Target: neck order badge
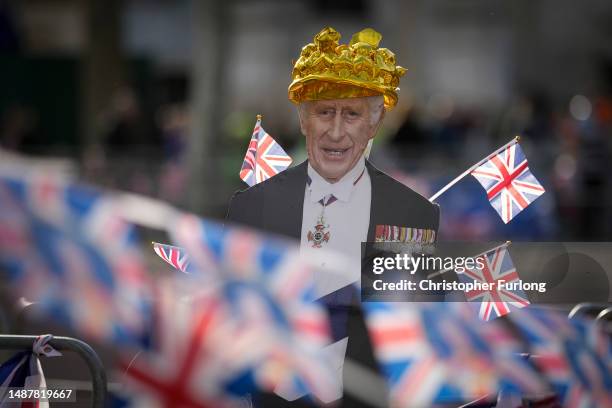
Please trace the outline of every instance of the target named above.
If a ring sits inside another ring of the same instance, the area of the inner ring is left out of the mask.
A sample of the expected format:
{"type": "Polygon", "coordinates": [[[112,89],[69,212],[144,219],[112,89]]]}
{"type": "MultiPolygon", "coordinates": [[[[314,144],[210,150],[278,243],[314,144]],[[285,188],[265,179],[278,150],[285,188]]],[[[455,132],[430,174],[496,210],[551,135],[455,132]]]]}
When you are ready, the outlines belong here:
{"type": "Polygon", "coordinates": [[[324,215],[326,207],[336,201],[336,197],[332,194],[330,194],[318,201],[322,205],[322,209],[319,217],[318,218],[313,231],[308,231],[307,238],[309,242],[312,242],[312,248],[320,248],[322,244],[328,242],[330,238],[330,232],[326,230],[329,228],[329,224],[326,224],[324,215]]]}
{"type": "MultiPolygon", "coordinates": [[[[312,248],[321,248],[323,244],[328,242],[331,236],[328,230],[329,226],[325,220],[325,208],[337,201],[337,197],[332,194],[328,194],[317,202],[322,206],[321,212],[316,222],[313,230],[308,231],[307,236],[308,242],[312,242],[312,248]]],[[[362,177],[365,172],[365,167],[353,183],[354,187],[362,178],[362,177]]],[[[309,176],[306,183],[309,185],[313,182],[309,176]]]]}

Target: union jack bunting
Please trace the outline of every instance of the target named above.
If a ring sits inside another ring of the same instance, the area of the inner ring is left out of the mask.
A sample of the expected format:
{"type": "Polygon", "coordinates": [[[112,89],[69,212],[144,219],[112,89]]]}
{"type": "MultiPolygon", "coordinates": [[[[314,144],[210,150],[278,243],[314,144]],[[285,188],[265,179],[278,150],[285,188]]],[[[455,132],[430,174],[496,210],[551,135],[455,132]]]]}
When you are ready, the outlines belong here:
{"type": "Polygon", "coordinates": [[[321,354],[322,347],[330,343],[329,321],[324,307],[315,302],[316,295],[312,272],[299,258],[299,251],[293,244],[240,228],[232,228],[186,215],[175,222],[171,233],[173,240],[188,251],[193,269],[199,272],[193,276],[214,277],[222,286],[236,313],[258,309],[259,298],[263,295],[269,305],[276,304],[266,319],[253,317],[244,321],[266,323],[268,333],[276,333],[277,340],[270,338],[265,342],[274,343],[277,350],[291,350],[291,370],[276,386],[283,388],[294,387],[297,394],[312,394],[326,402],[336,385],[330,362],[321,354]]]}
{"type": "Polygon", "coordinates": [[[35,400],[26,399],[21,402],[17,402],[9,396],[8,388],[19,389],[35,389],[46,388],[46,382],[42,368],[38,356],[43,355],[50,357],[61,356],[62,354],[57,351],[47,343],[52,339],[51,335],[38,336],[33,345],[32,351],[23,351],[16,354],[0,366],[0,407],[44,408],[48,408],[49,406],[47,399],[43,398],[35,400]]]}
{"type": "Polygon", "coordinates": [[[173,240],[181,245],[189,255],[193,269],[211,274],[216,274],[225,279],[236,279],[260,282],[283,302],[290,302],[294,299],[304,302],[314,301],[316,297],[311,271],[299,257],[299,250],[293,243],[274,237],[270,237],[245,228],[226,226],[190,215],[185,215],[174,222],[174,227],[170,232],[173,240]]]}
{"type": "Polygon", "coordinates": [[[436,404],[461,404],[488,396],[492,398],[499,389],[515,392],[542,393],[546,391],[546,384],[531,367],[518,357],[519,343],[502,327],[492,322],[486,325],[476,319],[464,303],[402,303],[364,302],[366,321],[374,349],[375,355],[385,374],[390,388],[390,407],[424,407],[436,404]]]}
{"type": "Polygon", "coordinates": [[[512,219],[545,191],[538,181],[532,174],[528,166],[527,160],[519,144],[515,142],[507,147],[502,151],[494,155],[481,165],[471,172],[486,191],[490,203],[502,219],[504,223],[508,223],[512,219]]]}
{"type": "Polygon", "coordinates": [[[520,288],[516,288],[512,285],[520,284],[520,278],[508,251],[507,243],[476,257],[483,261],[484,267],[480,269],[476,267],[472,269],[466,268],[464,272],[457,274],[461,282],[470,283],[474,282],[491,284],[491,290],[478,289],[464,292],[469,302],[480,302],[479,317],[487,321],[510,313],[513,308],[522,308],[530,304],[524,292],[520,288]]]}
{"type": "Polygon", "coordinates": [[[287,381],[304,392],[324,397],[331,379],[324,361],[314,350],[304,346],[292,335],[285,307],[259,286],[246,282],[219,282],[215,285],[201,275],[192,275],[188,281],[165,281],[160,284],[156,296],[156,324],[153,348],[131,361],[132,355],[126,356],[121,368],[127,375],[128,382],[139,398],[150,398],[159,402],[145,406],[235,407],[245,394],[259,390],[270,392],[287,381]]]}
{"type": "Polygon", "coordinates": [[[513,314],[511,318],[524,336],[529,346],[533,361],[549,380],[563,407],[574,408],[607,407],[612,406],[612,367],[607,349],[598,349],[599,338],[608,341],[607,336],[595,322],[578,318],[567,319],[565,315],[556,311],[536,308],[529,308],[513,314]]]}
{"type": "Polygon", "coordinates": [[[153,247],[154,251],[159,257],[172,266],[176,269],[182,272],[188,272],[189,266],[189,258],[183,249],[175,246],[153,242],[153,247]]]}
{"type": "Polygon", "coordinates": [[[261,118],[258,116],[249,145],[248,149],[245,155],[243,164],[240,173],[240,178],[250,186],[252,186],[266,180],[286,169],[291,164],[292,160],[282,148],[261,126],[261,118]]]}
{"type": "MultiPolygon", "coordinates": [[[[239,341],[254,341],[252,336],[230,338],[230,331],[234,330],[233,334],[246,334],[236,333],[231,314],[217,292],[210,290],[197,294],[179,287],[177,282],[161,280],[156,288],[155,323],[152,348],[139,354],[134,360],[134,355],[126,354],[120,362],[120,369],[125,375],[125,382],[128,387],[130,398],[130,405],[137,406],[164,407],[184,406],[206,408],[236,406],[239,397],[230,395],[229,389],[238,387],[240,379],[251,376],[254,363],[252,359],[253,354],[239,349],[234,345],[239,341]]],[[[247,382],[244,392],[249,391],[247,382]]]]}
{"type": "Polygon", "coordinates": [[[117,205],[113,199],[89,188],[60,182],[51,175],[37,173],[23,179],[0,177],[0,270],[8,273],[5,279],[16,295],[38,303],[39,308],[59,322],[72,328],[87,337],[102,341],[111,341],[123,344],[141,345],[146,336],[150,299],[148,291],[149,282],[133,228],[120,217],[117,205]]]}

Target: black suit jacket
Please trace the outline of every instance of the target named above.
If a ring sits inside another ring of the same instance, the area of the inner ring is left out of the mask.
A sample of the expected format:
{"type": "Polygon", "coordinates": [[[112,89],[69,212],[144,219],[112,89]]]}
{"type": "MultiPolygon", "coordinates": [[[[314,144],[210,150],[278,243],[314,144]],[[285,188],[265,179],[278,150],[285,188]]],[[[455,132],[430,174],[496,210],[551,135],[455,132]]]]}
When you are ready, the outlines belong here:
{"type": "MultiPolygon", "coordinates": [[[[271,233],[278,234],[300,240],[302,223],[303,205],[307,179],[307,161],[306,161],[248,189],[235,193],[231,200],[226,218],[230,222],[244,225],[271,233]]],[[[374,242],[376,225],[389,225],[433,230],[437,231],[439,222],[439,207],[420,195],[379,170],[366,160],[366,166],[371,182],[371,200],[369,225],[367,238],[369,242],[374,242]]],[[[349,339],[346,356],[372,369],[377,369],[369,339],[359,304],[359,294],[354,294],[350,285],[328,296],[332,300],[341,298],[352,297],[352,304],[357,307],[350,308],[346,325],[347,329],[344,335],[334,336],[340,338],[348,333],[349,339]]],[[[269,396],[260,397],[258,401],[262,407],[303,406],[304,401],[291,403],[269,396]]],[[[365,406],[347,395],[343,398],[342,406],[353,407],[365,406]]],[[[328,301],[327,306],[336,312],[328,301]]]]}
{"type": "MultiPolygon", "coordinates": [[[[303,205],[307,176],[307,163],[306,161],[248,189],[235,193],[231,200],[226,219],[232,222],[242,224],[268,232],[284,235],[299,240],[301,236],[303,205]]],[[[376,168],[367,160],[366,165],[371,181],[371,204],[368,234],[368,241],[374,241],[376,225],[390,225],[437,230],[439,219],[439,207],[376,168]]]]}

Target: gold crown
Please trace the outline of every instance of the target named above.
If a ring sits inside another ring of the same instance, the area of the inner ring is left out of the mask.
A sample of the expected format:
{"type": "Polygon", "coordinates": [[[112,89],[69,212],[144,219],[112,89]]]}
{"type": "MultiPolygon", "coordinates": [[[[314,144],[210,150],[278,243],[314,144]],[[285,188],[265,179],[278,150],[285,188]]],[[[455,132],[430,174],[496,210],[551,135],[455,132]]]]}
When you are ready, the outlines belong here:
{"type": "Polygon", "coordinates": [[[401,77],[407,70],[395,64],[395,54],[386,48],[378,48],[382,35],[371,28],[367,28],[353,35],[349,44],[338,44],[341,36],[334,28],[326,27],[314,37],[314,42],[303,47],[299,58],[295,63],[292,73],[292,82],[288,88],[289,99],[295,103],[312,100],[335,99],[383,95],[385,108],[388,111],[396,105],[399,91],[398,84],[401,77]]]}

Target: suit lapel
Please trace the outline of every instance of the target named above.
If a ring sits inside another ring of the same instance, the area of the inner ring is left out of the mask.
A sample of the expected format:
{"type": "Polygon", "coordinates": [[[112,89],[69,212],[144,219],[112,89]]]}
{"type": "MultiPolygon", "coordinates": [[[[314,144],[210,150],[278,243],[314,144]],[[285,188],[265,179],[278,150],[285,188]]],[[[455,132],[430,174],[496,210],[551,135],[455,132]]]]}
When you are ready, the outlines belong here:
{"type": "Polygon", "coordinates": [[[382,173],[367,160],[366,161],[366,169],[367,167],[371,183],[371,199],[369,223],[367,238],[368,243],[375,241],[376,215],[384,211],[385,202],[379,198],[385,196],[384,192],[379,191],[382,187],[381,182],[382,173]]]}
{"type": "Polygon", "coordinates": [[[275,177],[280,177],[277,185],[277,189],[273,194],[267,195],[264,199],[263,215],[264,219],[264,224],[268,230],[300,240],[302,223],[303,205],[307,175],[307,160],[291,169],[281,173],[275,177]]]}
{"type": "MultiPolygon", "coordinates": [[[[263,210],[264,224],[268,230],[300,240],[301,236],[304,197],[307,177],[307,160],[293,168],[279,174],[278,188],[274,193],[265,197],[263,210]]],[[[384,193],[380,191],[383,187],[381,181],[383,174],[366,159],[366,166],[371,182],[371,203],[367,241],[372,242],[375,238],[376,215],[384,212],[385,202],[379,198],[384,197],[384,193]]]]}

